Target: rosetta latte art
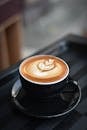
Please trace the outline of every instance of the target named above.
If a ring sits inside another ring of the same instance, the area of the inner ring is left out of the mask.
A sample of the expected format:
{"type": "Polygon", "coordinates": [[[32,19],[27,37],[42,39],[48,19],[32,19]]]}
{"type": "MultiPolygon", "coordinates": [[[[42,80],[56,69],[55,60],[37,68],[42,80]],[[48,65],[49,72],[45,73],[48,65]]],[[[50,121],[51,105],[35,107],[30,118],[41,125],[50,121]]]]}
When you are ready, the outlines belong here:
{"type": "Polygon", "coordinates": [[[68,68],[65,62],[64,62],[60,59],[56,57],[47,55],[41,55],[43,56],[38,56],[32,57],[25,61],[21,66],[21,72],[23,76],[29,80],[30,80],[37,83],[37,82],[40,83],[44,83],[57,82],[62,79],[66,77],[68,73],[68,68]]]}
{"type": "Polygon", "coordinates": [[[45,61],[41,62],[37,65],[38,69],[42,71],[42,72],[45,71],[49,71],[55,68],[56,65],[54,60],[53,59],[49,59],[47,60],[43,60],[45,61]]]}

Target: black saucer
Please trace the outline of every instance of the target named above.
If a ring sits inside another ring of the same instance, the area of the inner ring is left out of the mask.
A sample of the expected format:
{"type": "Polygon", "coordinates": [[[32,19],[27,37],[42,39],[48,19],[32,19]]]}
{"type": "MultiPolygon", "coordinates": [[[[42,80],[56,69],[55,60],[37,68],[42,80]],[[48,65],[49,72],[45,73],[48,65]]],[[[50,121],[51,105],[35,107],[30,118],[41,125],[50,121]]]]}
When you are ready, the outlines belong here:
{"type": "Polygon", "coordinates": [[[28,94],[27,96],[26,93],[22,87],[20,80],[17,80],[13,86],[11,94],[12,94],[12,98],[14,103],[17,107],[18,108],[27,115],[41,118],[49,118],[61,116],[66,114],[72,111],[78,104],[81,98],[81,92],[80,88],[77,84],[77,82],[74,82],[69,84],[64,87],[63,91],[59,94],[58,94],[49,100],[35,101],[35,102],[28,98],[28,94]]]}

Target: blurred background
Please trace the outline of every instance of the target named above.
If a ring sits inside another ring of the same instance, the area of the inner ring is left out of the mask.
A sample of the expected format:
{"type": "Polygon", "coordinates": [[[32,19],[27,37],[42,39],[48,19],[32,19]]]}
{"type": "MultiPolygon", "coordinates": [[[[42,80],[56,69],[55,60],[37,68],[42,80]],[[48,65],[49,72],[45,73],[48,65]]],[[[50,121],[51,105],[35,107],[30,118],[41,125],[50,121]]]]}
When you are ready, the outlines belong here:
{"type": "MultiPolygon", "coordinates": [[[[1,42],[5,44],[6,43],[5,49],[1,45],[2,50],[0,49],[2,54],[1,54],[0,58],[5,58],[5,61],[1,60],[2,63],[0,68],[2,70],[13,64],[14,64],[21,59],[33,53],[39,49],[44,47],[50,44],[68,34],[72,33],[87,37],[87,0],[19,0],[21,4],[16,4],[14,3],[12,8],[14,7],[16,11],[16,9],[15,6],[19,8],[20,6],[20,9],[16,12],[17,22],[14,22],[17,24],[12,23],[11,24],[12,25],[14,24],[14,27],[10,27],[9,29],[10,23],[8,26],[5,26],[4,30],[6,29],[6,31],[4,31],[4,36],[3,35],[3,29],[1,29],[0,38],[2,39],[1,42]],[[4,37],[5,37],[3,42],[3,40],[2,35],[4,37]],[[7,51],[6,51],[6,47],[8,48],[7,51]],[[20,16],[20,20],[18,20],[19,18],[20,16]],[[15,58],[16,56],[16,60],[14,60],[15,58]],[[8,41],[8,43],[5,42],[8,41]],[[17,14],[18,11],[18,16],[17,14]],[[20,39],[19,37],[20,34],[20,39]],[[20,40],[20,45],[19,43],[20,40]],[[13,44],[14,42],[14,46],[13,44]]],[[[0,0],[2,5],[4,5],[2,0],[0,0]]],[[[10,1],[12,2],[14,0],[7,0],[7,2],[10,1]]],[[[1,28],[2,26],[4,24],[1,24],[1,28]]],[[[10,18],[9,16],[10,20],[13,20],[10,18]]]]}
{"type": "Polygon", "coordinates": [[[72,33],[81,35],[85,35],[87,27],[87,0],[26,0],[25,11],[24,9],[23,20],[23,36],[24,34],[23,49],[22,54],[24,57],[28,55],[32,52],[37,50],[53,42],[67,34],[72,33]]]}

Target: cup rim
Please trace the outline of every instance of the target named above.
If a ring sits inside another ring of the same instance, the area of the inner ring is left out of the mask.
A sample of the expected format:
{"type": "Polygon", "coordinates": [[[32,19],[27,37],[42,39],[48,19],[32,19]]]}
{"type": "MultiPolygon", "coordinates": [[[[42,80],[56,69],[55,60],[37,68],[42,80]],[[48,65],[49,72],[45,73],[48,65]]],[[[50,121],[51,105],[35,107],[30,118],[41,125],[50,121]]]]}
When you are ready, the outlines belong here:
{"type": "Polygon", "coordinates": [[[67,63],[62,59],[58,57],[51,55],[37,55],[29,57],[22,61],[22,62],[19,67],[19,72],[22,77],[23,78],[27,81],[35,84],[42,85],[46,85],[55,84],[60,82],[64,80],[69,74],[69,67],[67,63]],[[40,57],[46,56],[50,56],[60,60],[61,61],[65,64],[67,68],[67,72],[65,76],[59,80],[58,81],[48,82],[49,83],[41,82],[37,82],[30,79],[29,79],[22,74],[21,72],[21,68],[24,63],[27,62],[28,59],[31,59],[39,56],[40,57]]]}

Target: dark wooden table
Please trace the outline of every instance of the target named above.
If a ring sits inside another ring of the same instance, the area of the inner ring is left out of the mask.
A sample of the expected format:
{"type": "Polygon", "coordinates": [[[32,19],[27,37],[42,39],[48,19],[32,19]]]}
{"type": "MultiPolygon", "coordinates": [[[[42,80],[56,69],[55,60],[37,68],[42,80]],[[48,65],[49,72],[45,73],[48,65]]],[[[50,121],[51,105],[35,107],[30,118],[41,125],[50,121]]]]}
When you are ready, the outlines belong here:
{"type": "Polygon", "coordinates": [[[49,54],[57,56],[63,59],[69,64],[70,68],[70,74],[76,81],[77,79],[81,88],[82,93],[82,97],[80,102],[78,106],[69,114],[59,118],[45,119],[39,119],[32,117],[28,117],[19,111],[14,109],[13,105],[12,107],[11,96],[11,91],[12,87],[15,82],[19,77],[18,72],[18,68],[21,61],[20,61],[16,64],[8,69],[0,73],[0,130],[87,130],[87,39],[77,36],[73,35],[70,35],[66,36],[60,40],[37,52],[33,55],[40,54],[49,54]]]}

